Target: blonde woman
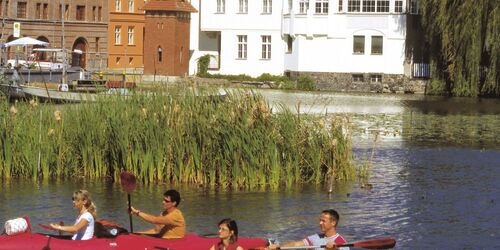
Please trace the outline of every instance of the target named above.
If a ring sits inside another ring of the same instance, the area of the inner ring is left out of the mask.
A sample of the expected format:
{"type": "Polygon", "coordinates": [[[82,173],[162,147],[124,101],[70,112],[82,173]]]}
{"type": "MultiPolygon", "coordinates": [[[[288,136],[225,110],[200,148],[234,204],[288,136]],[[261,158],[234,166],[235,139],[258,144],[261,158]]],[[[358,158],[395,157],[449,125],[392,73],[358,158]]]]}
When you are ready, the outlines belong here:
{"type": "Polygon", "coordinates": [[[68,232],[74,234],[72,238],[74,240],[88,240],[92,238],[94,234],[94,225],[96,214],[96,207],[92,201],[89,192],[85,190],[78,190],[73,193],[72,199],[73,203],[73,207],[78,211],[78,216],[74,225],[70,226],[63,226],[53,223],[49,224],[52,228],[63,232],[68,232]]]}

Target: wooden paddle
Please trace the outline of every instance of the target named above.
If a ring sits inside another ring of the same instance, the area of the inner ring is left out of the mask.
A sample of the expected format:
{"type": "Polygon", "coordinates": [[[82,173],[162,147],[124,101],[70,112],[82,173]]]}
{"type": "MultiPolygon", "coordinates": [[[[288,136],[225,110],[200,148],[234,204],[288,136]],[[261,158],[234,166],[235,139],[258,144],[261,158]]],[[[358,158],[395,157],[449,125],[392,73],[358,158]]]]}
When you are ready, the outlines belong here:
{"type": "MultiPolygon", "coordinates": [[[[374,249],[387,249],[394,248],[395,244],[396,244],[396,240],[392,238],[382,238],[380,239],[375,239],[371,240],[359,241],[351,243],[341,245],[337,245],[337,247],[353,247],[357,248],[374,249]]],[[[281,247],[275,248],[278,249],[282,250],[289,249],[306,249],[325,248],[326,246],[327,245],[322,245],[320,246],[299,246],[281,247]]],[[[261,247],[257,248],[253,248],[253,250],[260,250],[267,249],[264,247],[261,247]]]]}
{"type": "Polygon", "coordinates": [[[388,238],[375,239],[371,240],[360,241],[348,244],[341,245],[347,247],[352,247],[370,249],[388,249],[393,248],[396,244],[396,240],[393,238],[386,237],[388,238]]]}
{"type": "Polygon", "coordinates": [[[133,233],[133,226],[131,210],[131,197],[130,193],[135,189],[136,183],[136,179],[134,175],[134,174],[125,171],[120,174],[120,179],[122,187],[122,188],[126,193],[127,191],[128,205],[129,216],[130,226],[130,232],[133,233]]]}
{"type": "MultiPolygon", "coordinates": [[[[59,235],[63,235],[63,231],[59,230],[54,228],[49,225],[43,224],[38,224],[38,226],[42,228],[47,230],[51,230],[58,231],[59,235]]],[[[58,224],[61,226],[65,225],[64,224],[62,221],[58,224]]]]}
{"type": "Polygon", "coordinates": [[[49,225],[43,224],[38,224],[38,226],[44,229],[48,230],[52,230],[57,231],[57,229],[53,228],[49,225]]]}

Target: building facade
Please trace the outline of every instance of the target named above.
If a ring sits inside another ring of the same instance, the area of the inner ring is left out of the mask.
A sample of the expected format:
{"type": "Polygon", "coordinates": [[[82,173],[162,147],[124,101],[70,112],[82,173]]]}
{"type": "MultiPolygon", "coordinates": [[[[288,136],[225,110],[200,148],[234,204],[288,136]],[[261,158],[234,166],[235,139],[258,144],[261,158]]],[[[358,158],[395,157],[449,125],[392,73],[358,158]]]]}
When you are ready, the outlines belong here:
{"type": "Polygon", "coordinates": [[[192,0],[192,4],[200,11],[192,15],[191,46],[193,53],[190,63],[190,74],[195,74],[197,70],[197,59],[206,54],[211,54],[210,73],[229,74],[245,74],[255,76],[265,73],[279,75],[283,74],[284,64],[284,44],[281,33],[282,7],[281,0],[251,0],[241,1],[219,0],[210,1],[192,0]]]}
{"type": "Polygon", "coordinates": [[[395,75],[403,75],[405,71],[405,45],[407,28],[406,21],[406,1],[400,0],[338,0],[334,1],[322,0],[311,1],[296,0],[287,1],[283,7],[282,32],[284,41],[287,45],[284,53],[285,61],[284,71],[290,74],[307,72],[316,73],[336,73],[331,77],[336,77],[341,81],[351,78],[353,82],[360,81],[381,82],[384,76],[395,75]]]}
{"type": "Polygon", "coordinates": [[[407,18],[416,6],[416,0],[240,0],[236,1],[224,0],[203,1],[193,0],[192,3],[199,8],[199,14],[193,15],[192,41],[191,46],[194,50],[191,62],[191,74],[196,74],[197,57],[207,54],[213,55],[209,73],[232,74],[245,74],[256,76],[265,73],[294,76],[302,74],[313,75],[318,81],[367,82],[380,82],[384,77],[395,78],[411,74],[410,59],[407,44],[407,18]]]}
{"type": "Polygon", "coordinates": [[[109,39],[108,46],[108,56],[107,67],[110,69],[118,69],[127,71],[129,70],[142,69],[144,65],[143,55],[145,16],[143,7],[144,7],[145,0],[108,0],[109,12],[108,35],[109,39]]]}
{"type": "Polygon", "coordinates": [[[145,32],[144,55],[144,74],[149,75],[183,76],[188,74],[190,55],[190,18],[191,14],[197,11],[187,0],[148,0],[144,6],[145,14],[145,32]]]}
{"type": "MultiPolygon", "coordinates": [[[[20,23],[20,37],[25,36],[48,42],[50,48],[62,48],[74,50],[82,50],[82,54],[73,54],[71,61],[72,65],[87,68],[105,67],[107,54],[107,35],[108,5],[106,0],[0,0],[0,10],[2,22],[0,42],[8,42],[16,39],[13,33],[13,27],[14,23],[20,23]]],[[[3,59],[13,57],[14,52],[9,49],[2,56],[3,59]]]]}

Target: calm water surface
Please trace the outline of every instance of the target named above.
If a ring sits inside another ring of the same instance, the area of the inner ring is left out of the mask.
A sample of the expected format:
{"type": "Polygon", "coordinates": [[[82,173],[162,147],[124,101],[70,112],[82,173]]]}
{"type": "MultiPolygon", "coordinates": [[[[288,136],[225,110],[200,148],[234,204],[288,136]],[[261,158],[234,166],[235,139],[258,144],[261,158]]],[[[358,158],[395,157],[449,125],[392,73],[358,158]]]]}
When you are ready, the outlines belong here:
{"type": "MultiPolygon", "coordinates": [[[[397,249],[500,249],[500,135],[500,100],[490,100],[427,98],[416,96],[370,95],[290,92],[266,90],[260,92],[276,107],[278,102],[302,113],[324,115],[328,118],[338,116],[349,117],[353,125],[354,149],[357,162],[363,162],[373,153],[372,171],[369,180],[373,187],[369,190],[360,187],[358,183],[336,183],[334,193],[328,194],[324,186],[303,186],[281,191],[239,191],[225,192],[209,191],[193,186],[172,186],[165,184],[138,186],[132,195],[133,204],[144,211],[155,213],[160,212],[162,193],[169,188],[180,189],[183,198],[180,207],[184,213],[188,224],[188,231],[200,234],[217,233],[216,223],[221,219],[229,216],[237,219],[241,235],[273,238],[283,241],[298,239],[318,231],[318,213],[325,208],[335,208],[341,213],[341,220],[338,230],[351,241],[374,237],[394,236],[397,240],[397,249]]],[[[75,214],[71,205],[71,194],[73,190],[83,188],[91,190],[98,207],[99,217],[116,221],[128,227],[128,216],[126,212],[126,195],[118,185],[104,181],[90,182],[82,180],[50,181],[39,183],[12,180],[0,183],[0,222],[29,214],[34,224],[61,221],[72,224],[75,214]]],[[[143,229],[149,226],[134,218],[134,229],[143,229]]]]}

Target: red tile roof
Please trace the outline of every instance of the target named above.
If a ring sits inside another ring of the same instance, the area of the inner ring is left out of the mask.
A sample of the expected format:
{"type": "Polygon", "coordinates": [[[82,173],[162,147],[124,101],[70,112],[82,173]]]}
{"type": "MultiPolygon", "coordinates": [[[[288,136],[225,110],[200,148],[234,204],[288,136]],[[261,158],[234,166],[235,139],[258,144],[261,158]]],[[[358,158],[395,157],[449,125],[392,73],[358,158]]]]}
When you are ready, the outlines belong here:
{"type": "Polygon", "coordinates": [[[144,5],[143,9],[147,11],[147,10],[151,10],[156,11],[154,10],[163,11],[169,11],[190,12],[199,12],[186,0],[150,0],[144,5]]]}

